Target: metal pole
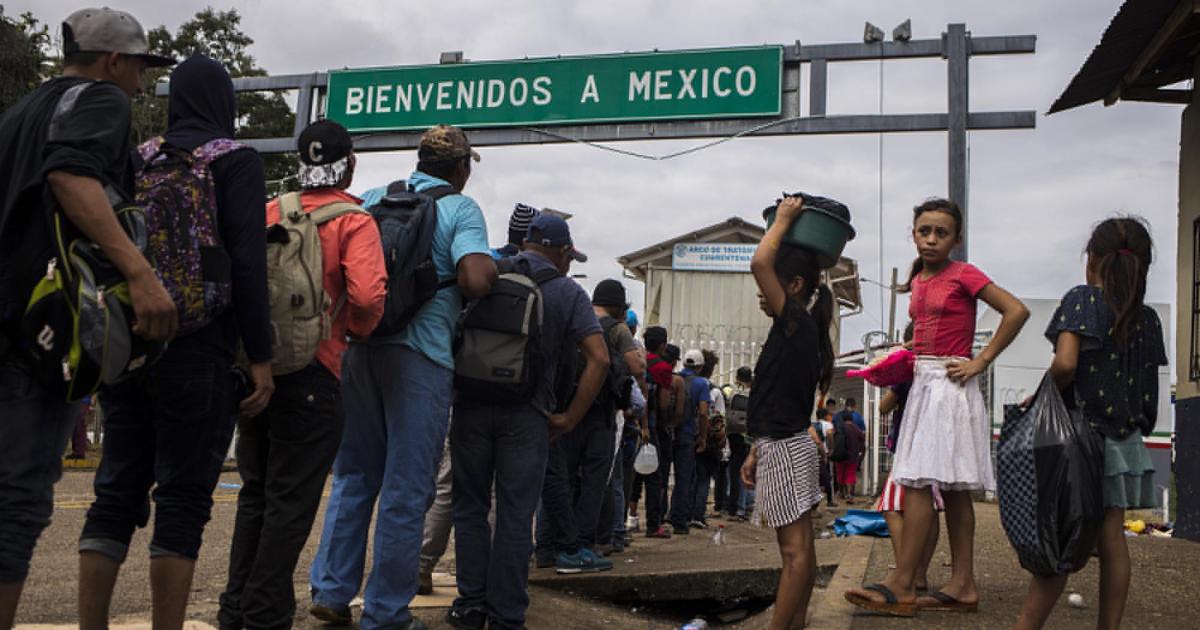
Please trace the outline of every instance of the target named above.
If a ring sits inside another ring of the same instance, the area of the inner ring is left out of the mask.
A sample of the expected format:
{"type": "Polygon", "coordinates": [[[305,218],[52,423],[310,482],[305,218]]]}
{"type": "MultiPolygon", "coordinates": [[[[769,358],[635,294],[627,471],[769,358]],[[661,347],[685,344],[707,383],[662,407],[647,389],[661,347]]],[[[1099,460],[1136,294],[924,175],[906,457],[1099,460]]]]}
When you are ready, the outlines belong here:
{"type": "Polygon", "coordinates": [[[898,269],[893,266],[890,290],[890,299],[888,337],[889,343],[895,343],[900,340],[896,338],[896,314],[897,302],[898,280],[898,269]]]}
{"type": "Polygon", "coordinates": [[[968,260],[968,235],[969,231],[967,175],[968,72],[969,37],[964,24],[950,24],[945,35],[945,54],[948,62],[948,154],[949,198],[960,206],[963,218],[961,247],[954,252],[953,259],[968,260]]]}

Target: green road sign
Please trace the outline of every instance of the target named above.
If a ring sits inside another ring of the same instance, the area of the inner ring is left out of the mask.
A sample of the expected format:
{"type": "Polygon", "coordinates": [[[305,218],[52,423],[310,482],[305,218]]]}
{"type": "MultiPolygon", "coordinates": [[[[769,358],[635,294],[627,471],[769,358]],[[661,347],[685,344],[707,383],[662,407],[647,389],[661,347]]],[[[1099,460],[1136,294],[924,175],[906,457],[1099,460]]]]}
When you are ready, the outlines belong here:
{"type": "Polygon", "coordinates": [[[333,71],[329,72],[327,116],[355,132],[421,129],[440,123],[469,127],[494,127],[602,122],[771,116],[781,113],[782,46],[760,47],[680,51],[333,71]]]}

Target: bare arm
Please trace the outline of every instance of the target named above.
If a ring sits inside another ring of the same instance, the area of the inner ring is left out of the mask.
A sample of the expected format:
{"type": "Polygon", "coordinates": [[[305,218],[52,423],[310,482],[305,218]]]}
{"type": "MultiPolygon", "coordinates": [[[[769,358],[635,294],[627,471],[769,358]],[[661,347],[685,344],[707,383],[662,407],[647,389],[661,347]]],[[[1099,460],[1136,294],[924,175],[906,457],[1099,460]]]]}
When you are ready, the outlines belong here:
{"type": "Polygon", "coordinates": [[[1050,367],[1049,371],[1059,389],[1064,389],[1074,382],[1081,342],[1080,336],[1076,333],[1067,331],[1059,332],[1056,342],[1054,358],[1050,367]]]}
{"type": "Polygon", "coordinates": [[[67,218],[89,239],[97,244],[105,255],[128,281],[135,319],[132,331],[146,338],[160,340],[173,338],[178,326],[178,314],[174,302],[158,280],[149,262],[137,249],[121,228],[100,182],[93,178],[74,175],[64,171],[53,171],[46,176],[51,190],[67,218]]]}
{"type": "Polygon", "coordinates": [[[457,265],[457,283],[461,292],[469,299],[479,299],[488,293],[498,274],[495,262],[489,254],[470,254],[460,259],[457,265]]]}
{"type": "Polygon", "coordinates": [[[1025,305],[1009,292],[992,283],[986,286],[979,294],[979,298],[1001,314],[1002,319],[997,331],[988,345],[979,355],[970,361],[957,362],[947,367],[947,375],[954,381],[962,383],[983,372],[1015,339],[1029,317],[1029,311],[1025,305]]]}
{"type": "Polygon", "coordinates": [[[675,393],[675,402],[672,420],[672,426],[677,427],[682,423],[685,411],[685,394],[684,381],[682,377],[677,375],[673,377],[673,389],[675,393]]]}
{"type": "Polygon", "coordinates": [[[783,314],[787,297],[785,289],[779,281],[774,271],[775,261],[782,239],[802,210],[802,200],[796,196],[783,199],[777,208],[775,220],[760,242],[751,261],[751,269],[771,316],[779,316],[783,314]]]}
{"type": "Polygon", "coordinates": [[[887,390],[883,396],[879,404],[879,411],[881,415],[886,415],[891,413],[898,408],[900,399],[898,395],[892,390],[887,390]]]}

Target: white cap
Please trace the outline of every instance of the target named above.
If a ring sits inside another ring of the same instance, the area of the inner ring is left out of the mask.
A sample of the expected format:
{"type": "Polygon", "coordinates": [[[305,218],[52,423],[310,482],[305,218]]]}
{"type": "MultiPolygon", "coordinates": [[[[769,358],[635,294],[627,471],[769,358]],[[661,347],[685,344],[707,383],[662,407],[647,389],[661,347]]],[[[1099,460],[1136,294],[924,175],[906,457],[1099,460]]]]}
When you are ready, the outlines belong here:
{"type": "Polygon", "coordinates": [[[705,363],[703,354],[700,350],[692,349],[686,352],[684,356],[684,363],[685,367],[694,368],[704,367],[705,363]]]}

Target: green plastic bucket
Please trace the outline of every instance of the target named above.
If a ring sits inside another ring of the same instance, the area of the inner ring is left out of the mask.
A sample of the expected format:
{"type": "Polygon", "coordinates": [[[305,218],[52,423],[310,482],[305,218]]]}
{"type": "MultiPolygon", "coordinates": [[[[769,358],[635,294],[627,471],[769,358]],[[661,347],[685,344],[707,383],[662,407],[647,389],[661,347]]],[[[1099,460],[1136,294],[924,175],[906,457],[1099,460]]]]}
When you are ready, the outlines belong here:
{"type": "MultiPolygon", "coordinates": [[[[785,235],[783,243],[803,247],[817,253],[819,263],[822,268],[830,268],[836,265],[848,241],[853,239],[856,233],[850,222],[850,212],[846,206],[835,200],[799,193],[790,196],[801,196],[804,200],[804,210],[785,235]]],[[[762,212],[769,228],[773,223],[776,212],[776,206],[770,206],[762,212]]]]}

